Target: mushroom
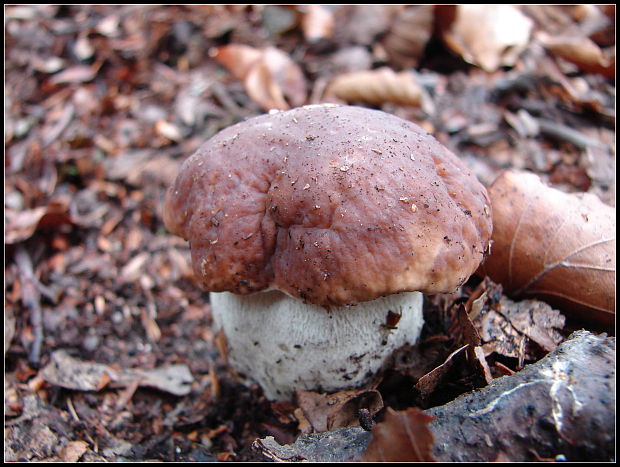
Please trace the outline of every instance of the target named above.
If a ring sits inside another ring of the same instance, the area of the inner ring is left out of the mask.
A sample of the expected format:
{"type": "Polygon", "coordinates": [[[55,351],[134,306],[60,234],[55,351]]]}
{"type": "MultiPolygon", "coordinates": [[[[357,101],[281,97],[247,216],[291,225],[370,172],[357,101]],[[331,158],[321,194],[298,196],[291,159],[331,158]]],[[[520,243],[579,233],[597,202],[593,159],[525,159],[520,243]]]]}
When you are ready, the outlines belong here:
{"type": "Polygon", "coordinates": [[[192,264],[198,281],[209,293],[215,329],[225,334],[230,364],[243,376],[260,384],[269,399],[289,399],[296,388],[331,392],[365,385],[382,370],[395,348],[416,343],[423,325],[422,295],[454,291],[468,279],[482,261],[491,236],[492,225],[488,193],[462,161],[417,125],[384,112],[359,107],[325,104],[268,113],[228,127],[211,138],[184,162],[176,179],[165,195],[164,220],[169,231],[190,241],[192,264]]]}

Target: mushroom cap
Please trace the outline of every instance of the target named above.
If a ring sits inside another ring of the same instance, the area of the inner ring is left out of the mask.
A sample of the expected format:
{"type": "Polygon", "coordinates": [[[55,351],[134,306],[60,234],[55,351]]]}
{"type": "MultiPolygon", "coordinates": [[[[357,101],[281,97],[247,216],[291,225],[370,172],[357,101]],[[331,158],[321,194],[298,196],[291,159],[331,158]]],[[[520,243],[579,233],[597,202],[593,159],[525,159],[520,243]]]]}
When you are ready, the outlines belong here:
{"type": "Polygon", "coordinates": [[[462,161],[419,126],[385,112],[358,107],[329,105],[308,106],[259,116],[224,129],[209,140],[184,162],[176,179],[165,195],[164,220],[168,230],[190,241],[193,268],[201,286],[210,291],[246,294],[274,288],[306,302],[323,306],[352,304],[399,292],[416,291],[427,293],[451,292],[467,280],[482,260],[493,230],[487,191],[462,161]]]}

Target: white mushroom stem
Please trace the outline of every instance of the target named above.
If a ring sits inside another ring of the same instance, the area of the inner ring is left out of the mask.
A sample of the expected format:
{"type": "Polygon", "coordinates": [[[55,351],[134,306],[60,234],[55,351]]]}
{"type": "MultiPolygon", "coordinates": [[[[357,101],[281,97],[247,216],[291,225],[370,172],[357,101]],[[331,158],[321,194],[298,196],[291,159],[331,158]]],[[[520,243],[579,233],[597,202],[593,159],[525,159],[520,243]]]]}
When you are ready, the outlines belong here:
{"type": "Polygon", "coordinates": [[[331,392],[358,387],[368,382],[380,371],[394,350],[406,344],[415,344],[420,334],[423,323],[422,306],[422,293],[416,292],[395,294],[353,306],[331,307],[329,311],[319,306],[305,304],[278,291],[270,291],[247,296],[225,293],[210,293],[215,330],[222,330],[227,339],[229,363],[242,375],[260,384],[269,399],[291,399],[295,388],[331,392]],[[397,314],[401,318],[396,322],[397,314]]]}

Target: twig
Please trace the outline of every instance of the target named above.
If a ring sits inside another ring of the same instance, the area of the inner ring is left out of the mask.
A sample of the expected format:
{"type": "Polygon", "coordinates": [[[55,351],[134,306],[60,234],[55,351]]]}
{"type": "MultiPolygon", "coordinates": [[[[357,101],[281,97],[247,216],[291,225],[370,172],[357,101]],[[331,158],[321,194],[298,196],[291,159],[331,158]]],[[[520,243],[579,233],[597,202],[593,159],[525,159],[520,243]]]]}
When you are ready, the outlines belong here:
{"type": "Polygon", "coordinates": [[[21,298],[23,305],[27,307],[30,311],[30,321],[32,328],[33,336],[33,340],[28,359],[31,364],[36,367],[40,362],[40,356],[43,339],[42,313],[40,303],[41,298],[37,280],[34,274],[31,257],[21,245],[17,250],[15,256],[15,260],[19,270],[21,285],[21,298]]]}
{"type": "Polygon", "coordinates": [[[239,107],[227,90],[222,84],[217,81],[210,82],[210,88],[213,93],[228,112],[233,115],[235,119],[242,119],[244,116],[242,109],[239,107]]]}
{"type": "Polygon", "coordinates": [[[68,397],[67,400],[67,406],[71,415],[76,422],[80,422],[79,416],[78,416],[73,404],[72,401],[71,397],[68,397]]]}
{"type": "Polygon", "coordinates": [[[545,135],[559,140],[568,142],[581,149],[585,149],[589,147],[596,147],[603,148],[606,146],[599,141],[589,137],[578,131],[566,126],[550,120],[539,118],[535,120],[538,123],[541,133],[545,135]]]}

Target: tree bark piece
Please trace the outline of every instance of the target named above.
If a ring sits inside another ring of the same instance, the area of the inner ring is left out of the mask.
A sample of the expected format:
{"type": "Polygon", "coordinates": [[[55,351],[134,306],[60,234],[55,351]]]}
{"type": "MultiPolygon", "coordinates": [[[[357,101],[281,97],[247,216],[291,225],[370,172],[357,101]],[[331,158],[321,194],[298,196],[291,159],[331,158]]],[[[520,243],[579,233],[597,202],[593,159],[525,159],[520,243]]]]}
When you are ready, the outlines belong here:
{"type": "MultiPolygon", "coordinates": [[[[579,330],[539,362],[527,366],[520,372],[493,380],[487,387],[463,395],[449,403],[423,412],[436,418],[429,425],[435,440],[431,454],[438,461],[466,462],[510,461],[517,462],[547,459],[575,461],[610,461],[614,459],[615,445],[615,338],[579,330]]],[[[280,446],[270,437],[256,441],[254,447],[271,459],[282,461],[326,461],[333,462],[362,459],[371,438],[370,433],[359,427],[350,427],[318,434],[301,435],[294,444],[280,446]]]]}
{"type": "Polygon", "coordinates": [[[513,375],[496,379],[483,389],[463,395],[446,405],[425,411],[436,418],[430,425],[436,441],[432,453],[438,460],[459,462],[493,461],[499,458],[517,462],[562,456],[568,460],[610,461],[614,456],[615,434],[615,338],[578,331],[545,358],[513,375]]]}
{"type": "Polygon", "coordinates": [[[261,453],[268,459],[281,462],[294,462],[307,460],[313,462],[333,462],[360,461],[372,435],[360,427],[348,427],[326,432],[300,435],[294,444],[280,446],[272,436],[256,440],[253,444],[253,448],[261,453]]]}

